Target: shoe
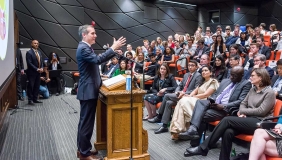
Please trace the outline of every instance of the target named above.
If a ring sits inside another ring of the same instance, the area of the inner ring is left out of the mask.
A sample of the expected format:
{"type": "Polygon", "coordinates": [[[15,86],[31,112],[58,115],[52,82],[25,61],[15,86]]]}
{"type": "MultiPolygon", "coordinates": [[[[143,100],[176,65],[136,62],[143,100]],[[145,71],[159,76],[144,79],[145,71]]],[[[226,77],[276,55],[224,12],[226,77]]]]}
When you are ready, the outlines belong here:
{"type": "MultiPolygon", "coordinates": [[[[91,151],[91,155],[97,155],[98,153],[98,151],[96,150],[91,150],[90,153],[91,151]]],[[[80,153],[81,152],[77,151],[77,158],[80,158],[80,153]]]]}
{"type": "Polygon", "coordinates": [[[161,127],[157,130],[153,132],[156,134],[160,134],[161,133],[168,132],[168,128],[162,127],[161,127]]]}
{"type": "Polygon", "coordinates": [[[179,139],[184,140],[190,140],[199,139],[199,135],[197,131],[195,130],[193,130],[189,128],[186,132],[180,133],[179,134],[179,139]]]}
{"type": "Polygon", "coordinates": [[[185,153],[184,154],[185,157],[190,157],[191,156],[198,155],[207,156],[208,150],[204,151],[206,150],[204,150],[199,146],[197,147],[195,147],[186,149],[185,153]]]}
{"type": "Polygon", "coordinates": [[[83,160],[103,160],[103,158],[98,156],[92,155],[86,157],[80,156],[80,158],[78,159],[83,160]]]}
{"type": "Polygon", "coordinates": [[[43,102],[36,100],[34,101],[32,102],[34,103],[43,103],[43,102]]]}
{"type": "Polygon", "coordinates": [[[34,103],[32,101],[28,101],[28,105],[34,105],[34,103]]]}
{"type": "Polygon", "coordinates": [[[171,139],[174,140],[178,140],[180,138],[178,136],[180,135],[177,133],[171,133],[171,139]]]}
{"type": "Polygon", "coordinates": [[[56,93],[56,96],[59,96],[59,93],[56,93]]]}
{"type": "Polygon", "coordinates": [[[157,116],[151,119],[148,119],[148,122],[153,123],[160,123],[161,122],[161,118],[160,120],[157,116]]]}

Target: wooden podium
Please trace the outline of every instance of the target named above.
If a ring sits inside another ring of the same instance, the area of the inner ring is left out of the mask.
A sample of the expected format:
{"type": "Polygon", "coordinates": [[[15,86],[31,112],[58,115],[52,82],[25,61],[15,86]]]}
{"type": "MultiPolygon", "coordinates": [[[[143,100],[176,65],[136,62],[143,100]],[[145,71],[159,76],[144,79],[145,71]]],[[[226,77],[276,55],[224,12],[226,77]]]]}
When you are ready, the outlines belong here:
{"type": "MultiPolygon", "coordinates": [[[[131,142],[130,135],[131,131],[130,120],[131,115],[130,100],[130,91],[125,91],[125,85],[111,91],[106,88],[107,87],[102,86],[100,90],[96,116],[96,141],[94,144],[96,150],[107,150],[107,157],[103,158],[106,160],[112,160],[114,159],[125,160],[130,158],[130,146],[131,142]]],[[[148,147],[148,136],[147,131],[143,129],[142,124],[142,116],[143,112],[142,108],[143,102],[143,97],[146,92],[143,90],[133,88],[133,108],[132,112],[133,116],[132,120],[133,126],[132,130],[133,136],[133,140],[132,144],[133,148],[133,154],[132,152],[133,159],[144,160],[149,160],[151,156],[147,153],[148,147]]]]}

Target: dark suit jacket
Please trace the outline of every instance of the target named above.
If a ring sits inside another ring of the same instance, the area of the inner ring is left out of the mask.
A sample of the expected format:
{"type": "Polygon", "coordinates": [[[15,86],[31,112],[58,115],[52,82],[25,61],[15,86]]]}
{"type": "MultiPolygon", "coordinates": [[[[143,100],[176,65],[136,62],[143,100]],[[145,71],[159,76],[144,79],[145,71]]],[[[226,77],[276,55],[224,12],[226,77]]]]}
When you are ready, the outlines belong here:
{"type": "MultiPolygon", "coordinates": [[[[190,94],[200,83],[202,78],[200,73],[196,71],[195,71],[194,75],[193,75],[188,87],[185,93],[186,94],[190,94]]],[[[189,72],[185,74],[182,81],[180,82],[178,86],[175,90],[175,92],[181,91],[183,90],[188,79],[190,75],[190,72],[189,72]]]]}
{"type": "Polygon", "coordinates": [[[269,48],[270,47],[264,46],[262,48],[261,54],[265,55],[266,56],[266,60],[270,60],[269,59],[271,55],[271,49],[269,48]]]}
{"type": "MultiPolygon", "coordinates": [[[[273,68],[272,70],[270,67],[266,66],[265,68],[267,71],[270,77],[271,80],[274,74],[273,68]]],[[[249,69],[246,75],[244,75],[244,79],[248,80],[250,78],[251,74],[253,68],[249,68],[249,69]]]]}
{"type": "MultiPolygon", "coordinates": [[[[165,78],[165,82],[164,83],[161,87],[161,89],[166,88],[167,88],[166,92],[168,93],[172,93],[175,89],[177,86],[177,84],[173,75],[171,74],[169,74],[168,77],[165,78]]],[[[151,92],[154,93],[158,93],[159,91],[159,83],[160,77],[156,75],[154,78],[154,80],[152,86],[151,92]]]]}
{"type": "Polygon", "coordinates": [[[248,57],[247,55],[244,61],[243,67],[245,67],[246,64],[249,60],[250,66],[249,64],[249,68],[252,68],[254,65],[254,59],[249,59],[249,55],[248,57]]]}
{"type": "Polygon", "coordinates": [[[26,57],[27,69],[27,74],[30,75],[36,75],[41,74],[36,70],[39,68],[43,68],[43,61],[45,60],[43,60],[41,52],[38,49],[38,53],[40,57],[40,66],[38,63],[38,59],[37,61],[36,55],[33,49],[31,48],[28,52],[27,50],[26,57]]]}
{"type": "MultiPolygon", "coordinates": [[[[279,75],[274,75],[272,79],[271,80],[271,87],[273,87],[273,86],[278,78],[279,78],[279,75]]],[[[276,97],[277,99],[282,100],[282,87],[279,92],[278,90],[278,95],[276,97]]],[[[281,111],[282,111],[282,110],[281,109],[281,111]]]]}
{"type": "Polygon", "coordinates": [[[104,53],[100,55],[95,54],[92,48],[87,45],[86,43],[82,42],[80,42],[77,49],[76,54],[77,61],[78,65],[78,68],[80,75],[78,88],[77,99],[81,100],[98,99],[99,89],[102,84],[102,83],[99,70],[99,64],[100,64],[110,59],[115,56],[115,52],[111,49],[109,49],[104,53]]]}
{"type": "MultiPolygon", "coordinates": [[[[50,63],[48,67],[48,70],[52,70],[52,63],[50,63]]],[[[58,70],[62,69],[62,66],[59,64],[57,64],[57,68],[58,70]]]]}
{"type": "MultiPolygon", "coordinates": [[[[209,56],[209,52],[210,48],[206,46],[204,46],[202,53],[203,54],[208,54],[209,56]]],[[[200,49],[198,46],[195,52],[194,56],[198,56],[199,54],[200,49]]],[[[199,58],[200,58],[200,57],[199,56],[199,58]]]]}
{"type": "Polygon", "coordinates": [[[21,52],[19,48],[17,48],[17,51],[16,56],[17,62],[16,66],[19,71],[22,71],[20,70],[24,69],[23,60],[21,52]]]}
{"type": "MultiPolygon", "coordinates": [[[[231,110],[229,109],[233,108],[237,108],[239,109],[240,104],[245,98],[252,86],[250,82],[244,79],[242,79],[241,82],[237,83],[234,90],[232,92],[229,99],[229,103],[225,105],[224,109],[228,114],[231,110]]],[[[211,95],[211,98],[215,100],[231,82],[231,80],[229,79],[223,79],[219,87],[216,91],[216,92],[211,95]]]]}

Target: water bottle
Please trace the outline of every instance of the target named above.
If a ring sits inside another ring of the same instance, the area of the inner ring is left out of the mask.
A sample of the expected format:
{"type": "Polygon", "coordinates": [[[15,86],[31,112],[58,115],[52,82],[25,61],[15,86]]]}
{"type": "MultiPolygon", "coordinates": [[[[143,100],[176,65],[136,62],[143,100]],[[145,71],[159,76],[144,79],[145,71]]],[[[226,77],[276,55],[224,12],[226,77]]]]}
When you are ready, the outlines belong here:
{"type": "Polygon", "coordinates": [[[200,142],[200,144],[202,144],[204,140],[205,136],[204,132],[203,131],[202,136],[200,142]]]}
{"type": "Polygon", "coordinates": [[[132,76],[128,75],[126,77],[126,90],[129,91],[131,90],[131,77],[132,76]]]}
{"type": "Polygon", "coordinates": [[[22,96],[25,101],[26,96],[26,92],[27,91],[23,90],[22,95],[22,96]]]}

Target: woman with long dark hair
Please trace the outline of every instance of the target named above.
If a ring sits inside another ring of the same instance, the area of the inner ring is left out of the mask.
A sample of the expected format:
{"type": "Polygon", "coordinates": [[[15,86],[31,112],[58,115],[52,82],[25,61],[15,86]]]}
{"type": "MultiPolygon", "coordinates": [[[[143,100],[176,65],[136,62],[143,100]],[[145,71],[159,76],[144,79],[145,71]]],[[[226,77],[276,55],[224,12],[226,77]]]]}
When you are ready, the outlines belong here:
{"type": "Polygon", "coordinates": [[[218,81],[219,82],[223,81],[221,80],[227,78],[228,69],[227,69],[225,64],[224,57],[221,55],[217,55],[219,56],[216,56],[215,62],[213,66],[212,73],[213,73],[213,77],[215,77],[218,81]]]}
{"type": "Polygon", "coordinates": [[[215,56],[222,55],[223,55],[223,54],[226,50],[226,46],[223,42],[223,39],[221,35],[217,35],[216,37],[216,41],[214,43],[211,48],[212,48],[212,50],[215,55],[215,56]]]}
{"type": "Polygon", "coordinates": [[[165,50],[162,56],[161,60],[161,64],[165,63],[169,63],[167,64],[172,63],[174,62],[174,55],[175,53],[173,48],[169,47],[165,48],[165,50]]]}

